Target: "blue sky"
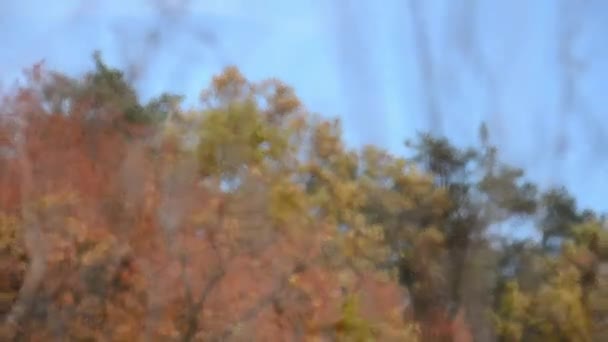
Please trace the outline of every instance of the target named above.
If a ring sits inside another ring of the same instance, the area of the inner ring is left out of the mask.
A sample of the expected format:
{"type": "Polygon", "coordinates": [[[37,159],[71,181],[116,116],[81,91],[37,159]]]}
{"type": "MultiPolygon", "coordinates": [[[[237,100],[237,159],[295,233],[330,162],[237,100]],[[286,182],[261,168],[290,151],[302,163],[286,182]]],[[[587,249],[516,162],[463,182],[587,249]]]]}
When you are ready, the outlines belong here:
{"type": "MultiPolygon", "coordinates": [[[[143,97],[149,97],[166,90],[186,94],[192,103],[212,76],[228,64],[237,64],[250,79],[277,77],[294,86],[310,110],[343,119],[346,140],[354,146],[369,143],[381,145],[397,153],[403,153],[402,141],[417,131],[429,129],[425,89],[415,48],[415,33],[407,0],[361,1],[296,0],[290,1],[194,0],[187,13],[174,12],[170,6],[159,12],[142,0],[81,1],[71,0],[55,1],[23,0],[0,5],[0,39],[4,42],[0,60],[0,80],[6,85],[19,76],[20,70],[44,58],[50,67],[75,75],[91,67],[91,51],[99,49],[110,64],[120,66],[136,61],[146,67],[137,85],[143,97]],[[160,31],[160,40],[153,50],[146,48],[146,32],[160,31]],[[210,33],[216,38],[214,44],[200,37],[210,33]]],[[[608,2],[600,0],[516,0],[508,1],[476,0],[422,0],[421,16],[427,31],[434,68],[433,89],[441,115],[436,127],[458,144],[475,144],[480,121],[487,120],[491,134],[507,161],[525,168],[532,179],[545,186],[563,183],[578,197],[580,205],[608,211],[604,193],[608,188],[606,110],[602,99],[608,84],[608,2]],[[573,42],[574,52],[586,63],[579,77],[572,106],[565,99],[559,55],[559,20],[563,14],[580,29],[573,42]],[[566,137],[568,149],[560,154],[556,152],[560,134],[566,137]],[[560,11],[558,4],[585,3],[560,11]]]]}

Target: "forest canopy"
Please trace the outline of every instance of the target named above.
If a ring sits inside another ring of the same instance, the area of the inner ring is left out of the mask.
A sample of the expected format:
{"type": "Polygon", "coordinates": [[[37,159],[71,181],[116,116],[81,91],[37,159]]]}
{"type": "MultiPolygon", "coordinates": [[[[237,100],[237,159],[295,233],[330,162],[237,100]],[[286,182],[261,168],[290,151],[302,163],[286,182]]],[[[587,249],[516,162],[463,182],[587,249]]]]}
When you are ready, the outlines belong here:
{"type": "Polygon", "coordinates": [[[481,125],[478,145],[462,149],[442,137],[422,133],[406,141],[410,154],[398,157],[374,145],[355,150],[343,141],[340,121],[310,113],[290,86],[274,78],[252,83],[235,67],[226,67],[201,93],[200,106],[186,109],[179,94],[166,93],[144,103],[121,71],[106,64],[99,53],[93,56],[93,69],[77,78],[37,65],[28,70],[26,83],[4,95],[0,112],[0,340],[153,341],[313,341],[608,341],[608,234],[604,214],[580,207],[566,188],[543,189],[526,179],[524,170],[503,162],[487,128],[481,125]],[[540,239],[512,239],[517,231],[535,229],[540,239]],[[497,227],[509,227],[509,234],[496,234],[497,227]]]}

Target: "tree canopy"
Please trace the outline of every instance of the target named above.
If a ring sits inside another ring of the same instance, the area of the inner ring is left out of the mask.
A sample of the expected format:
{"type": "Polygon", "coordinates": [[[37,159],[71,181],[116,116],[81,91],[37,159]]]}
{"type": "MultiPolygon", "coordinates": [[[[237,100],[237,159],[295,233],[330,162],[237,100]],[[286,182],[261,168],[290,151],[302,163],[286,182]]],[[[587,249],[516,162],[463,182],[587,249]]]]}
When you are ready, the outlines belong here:
{"type": "Polygon", "coordinates": [[[565,188],[542,189],[525,178],[525,170],[503,163],[486,127],[481,126],[479,145],[464,149],[441,137],[423,133],[407,141],[411,154],[398,157],[374,145],[354,150],[342,140],[340,121],[310,113],[291,87],[275,79],[252,83],[235,67],[225,68],[201,94],[201,106],[187,110],[178,95],[166,93],[144,104],[120,70],[110,67],[95,53],[93,70],[75,79],[37,65],[29,71],[27,84],[5,95],[0,115],[0,310],[2,340],[170,341],[331,340],[340,341],[601,341],[608,335],[608,276],[604,262],[608,255],[608,235],[603,214],[579,207],[565,188]],[[517,240],[493,233],[498,226],[537,230],[540,239],[517,240]]]}

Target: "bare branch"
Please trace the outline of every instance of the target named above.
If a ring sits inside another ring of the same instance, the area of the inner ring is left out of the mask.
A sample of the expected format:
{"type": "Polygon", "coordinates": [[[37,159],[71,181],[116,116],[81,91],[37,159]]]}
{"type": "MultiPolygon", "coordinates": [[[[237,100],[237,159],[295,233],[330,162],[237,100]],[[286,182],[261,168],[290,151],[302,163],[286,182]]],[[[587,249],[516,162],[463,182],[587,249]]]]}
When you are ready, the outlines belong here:
{"type": "MultiPolygon", "coordinates": [[[[20,131],[17,138],[17,153],[19,160],[21,176],[20,184],[21,198],[21,212],[23,223],[25,246],[31,263],[27,269],[24,281],[19,291],[16,302],[6,317],[5,321],[10,330],[18,327],[21,321],[31,308],[35,301],[35,298],[45,276],[47,266],[46,264],[48,247],[39,222],[35,213],[32,212],[31,203],[31,194],[33,189],[32,166],[29,157],[26,144],[25,122],[20,121],[20,131]]],[[[13,331],[8,333],[11,337],[16,331],[13,331]]]]}

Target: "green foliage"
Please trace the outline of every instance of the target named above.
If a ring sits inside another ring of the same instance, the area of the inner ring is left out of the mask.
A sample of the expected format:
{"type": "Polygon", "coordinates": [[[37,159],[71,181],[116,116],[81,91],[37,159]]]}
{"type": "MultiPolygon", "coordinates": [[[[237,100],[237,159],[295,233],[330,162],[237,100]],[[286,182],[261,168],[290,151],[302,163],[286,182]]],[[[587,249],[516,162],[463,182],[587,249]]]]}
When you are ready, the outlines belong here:
{"type": "Polygon", "coordinates": [[[373,328],[371,324],[360,316],[359,309],[359,304],[357,296],[351,295],[345,300],[342,310],[342,318],[338,325],[338,336],[340,341],[347,341],[360,342],[375,341],[374,336],[373,328]]]}
{"type": "Polygon", "coordinates": [[[527,319],[527,315],[530,305],[530,299],[524,294],[520,290],[517,282],[511,281],[506,283],[498,305],[497,311],[494,315],[497,335],[504,341],[521,341],[526,327],[527,319]]]}
{"type": "Polygon", "coordinates": [[[591,339],[586,309],[581,301],[581,289],[578,284],[578,273],[573,269],[566,269],[557,274],[549,283],[541,287],[533,301],[530,316],[530,326],[529,330],[530,340],[545,341],[559,341],[563,340],[574,341],[590,341],[591,339]]]}
{"type": "Polygon", "coordinates": [[[241,104],[234,104],[224,110],[214,110],[207,112],[203,120],[198,149],[201,172],[206,175],[223,174],[233,177],[242,167],[258,165],[262,158],[261,147],[264,139],[261,125],[255,104],[251,102],[241,104]]]}
{"type": "Polygon", "coordinates": [[[572,229],[574,225],[582,222],[582,215],[577,211],[575,199],[563,188],[557,188],[548,190],[541,198],[540,201],[543,207],[540,228],[542,232],[542,243],[546,248],[550,238],[555,238],[560,239],[572,237],[572,229]]]}
{"type": "Polygon", "coordinates": [[[143,109],[139,103],[136,93],[132,86],[128,84],[120,70],[108,67],[103,61],[100,52],[94,53],[95,71],[85,76],[86,84],[83,90],[85,92],[84,96],[91,97],[94,103],[94,107],[103,107],[109,110],[114,111],[122,112],[126,119],[130,121],[137,122],[142,121],[145,116],[143,109]]]}

